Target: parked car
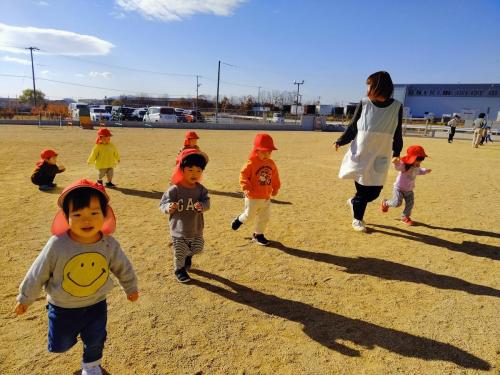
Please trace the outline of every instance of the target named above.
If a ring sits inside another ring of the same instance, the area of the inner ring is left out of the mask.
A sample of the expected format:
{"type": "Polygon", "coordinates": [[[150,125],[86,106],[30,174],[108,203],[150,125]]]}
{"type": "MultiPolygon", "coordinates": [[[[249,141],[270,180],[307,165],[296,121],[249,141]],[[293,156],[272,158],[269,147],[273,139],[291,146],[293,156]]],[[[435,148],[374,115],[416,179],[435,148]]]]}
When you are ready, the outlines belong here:
{"type": "Polygon", "coordinates": [[[147,111],[147,109],[145,108],[137,108],[132,112],[131,117],[133,120],[142,121],[144,116],[147,111]]]}
{"type": "Polygon", "coordinates": [[[282,113],[273,113],[271,120],[272,123],[284,123],[284,117],[282,113]]]}
{"type": "Polygon", "coordinates": [[[136,108],[122,106],[115,110],[112,115],[112,119],[116,121],[122,121],[133,120],[132,115],[132,114],[135,109],[136,108]]]}
{"type": "Polygon", "coordinates": [[[175,111],[173,107],[165,107],[156,106],[152,107],[149,107],[143,118],[143,122],[162,123],[177,123],[177,117],[175,111]]]}
{"type": "Polygon", "coordinates": [[[185,110],[181,108],[174,108],[175,115],[177,116],[177,122],[187,122],[185,117],[184,112],[185,110]]]}
{"type": "Polygon", "coordinates": [[[90,108],[90,115],[91,121],[97,122],[100,121],[110,121],[112,117],[110,113],[107,113],[105,109],[104,108],[92,107],[94,108],[90,108]]]}
{"type": "Polygon", "coordinates": [[[193,122],[205,122],[205,118],[204,117],[201,113],[200,111],[192,110],[185,110],[184,113],[184,117],[186,118],[186,122],[192,123],[193,122]]]}

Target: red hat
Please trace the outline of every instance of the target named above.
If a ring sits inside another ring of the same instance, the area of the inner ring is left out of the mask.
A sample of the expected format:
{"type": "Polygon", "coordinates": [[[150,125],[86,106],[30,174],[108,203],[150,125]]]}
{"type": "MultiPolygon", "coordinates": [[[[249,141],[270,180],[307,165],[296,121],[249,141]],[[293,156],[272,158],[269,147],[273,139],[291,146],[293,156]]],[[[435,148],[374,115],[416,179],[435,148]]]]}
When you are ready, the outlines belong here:
{"type": "Polygon", "coordinates": [[[171,183],[174,184],[178,184],[183,180],[183,176],[181,166],[180,166],[183,160],[188,156],[192,154],[197,154],[202,155],[205,159],[208,164],[208,157],[205,153],[200,151],[196,149],[186,149],[182,151],[181,151],[177,157],[176,160],[176,165],[174,168],[171,178],[171,183]]]}
{"type": "Polygon", "coordinates": [[[199,139],[199,137],[196,132],[192,131],[187,131],[185,137],[187,139],[199,139]]]}
{"type": "Polygon", "coordinates": [[[419,156],[420,157],[428,157],[428,156],[425,152],[424,148],[418,145],[412,145],[414,146],[410,146],[407,150],[407,155],[404,156],[400,158],[401,161],[406,164],[413,164],[419,156]]]}
{"type": "Polygon", "coordinates": [[[259,151],[270,151],[277,150],[273,143],[273,140],[271,136],[265,133],[259,133],[261,134],[257,134],[254,140],[254,150],[259,151]]]}
{"type": "Polygon", "coordinates": [[[58,155],[54,150],[50,149],[46,149],[42,151],[40,155],[41,159],[46,160],[50,158],[58,155]]]}
{"type": "Polygon", "coordinates": [[[100,136],[104,136],[109,137],[107,136],[112,136],[112,135],[109,129],[105,128],[100,128],[97,133],[99,137],[100,136]]]}
{"type": "MultiPolygon", "coordinates": [[[[63,209],[63,203],[68,194],[72,191],[79,188],[91,188],[96,190],[104,196],[108,204],[109,201],[109,197],[106,192],[104,186],[98,184],[86,179],[82,179],[76,181],[65,188],[59,197],[57,203],[60,208],[55,217],[52,224],[51,230],[54,235],[63,235],[69,228],[68,220],[65,215],[63,209]]],[[[110,234],[114,232],[116,227],[116,219],[112,209],[109,203],[106,208],[106,213],[101,231],[105,234],[110,234]]]]}

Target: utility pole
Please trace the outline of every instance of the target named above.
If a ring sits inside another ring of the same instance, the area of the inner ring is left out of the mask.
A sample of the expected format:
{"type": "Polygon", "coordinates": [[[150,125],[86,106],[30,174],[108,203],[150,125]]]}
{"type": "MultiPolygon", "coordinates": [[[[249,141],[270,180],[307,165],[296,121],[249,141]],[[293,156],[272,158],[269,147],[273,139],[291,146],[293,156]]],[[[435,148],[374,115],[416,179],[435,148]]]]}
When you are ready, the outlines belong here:
{"type": "Polygon", "coordinates": [[[34,72],[33,55],[33,50],[38,50],[39,52],[39,48],[35,47],[29,47],[24,49],[30,49],[31,60],[32,70],[33,89],[33,94],[34,106],[36,109],[36,95],[35,76],[34,72]]]}
{"type": "Polygon", "coordinates": [[[198,92],[199,88],[201,85],[198,80],[199,79],[199,75],[196,75],[196,85],[197,83],[196,92],[196,111],[198,111],[198,98],[199,94],[198,92]]]}
{"type": "Polygon", "coordinates": [[[261,106],[260,103],[261,105],[260,100],[260,94],[261,86],[258,86],[258,102],[259,106],[261,106]]]}
{"type": "Polygon", "coordinates": [[[217,124],[218,116],[218,110],[219,94],[220,76],[220,68],[221,62],[219,59],[218,64],[218,71],[217,88],[216,102],[215,113],[215,121],[217,124]]]}
{"type": "Polygon", "coordinates": [[[296,120],[298,116],[298,108],[300,93],[299,95],[300,89],[300,85],[304,84],[304,80],[303,80],[300,82],[294,80],[294,84],[297,85],[297,90],[296,107],[296,120]]]}

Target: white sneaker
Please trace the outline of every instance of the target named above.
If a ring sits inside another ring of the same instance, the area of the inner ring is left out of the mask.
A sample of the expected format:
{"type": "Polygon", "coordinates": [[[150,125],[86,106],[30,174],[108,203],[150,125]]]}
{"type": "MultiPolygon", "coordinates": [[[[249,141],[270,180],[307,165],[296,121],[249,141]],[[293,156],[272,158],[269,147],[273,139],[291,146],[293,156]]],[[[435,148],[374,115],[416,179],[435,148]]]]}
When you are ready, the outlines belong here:
{"type": "Polygon", "coordinates": [[[366,228],[363,221],[355,219],[353,219],[352,224],[352,226],[355,231],[362,232],[366,232],[366,228]]]}
{"type": "Polygon", "coordinates": [[[101,361],[99,358],[99,360],[89,363],[82,363],[82,370],[81,375],[103,375],[100,365],[101,361]]]}

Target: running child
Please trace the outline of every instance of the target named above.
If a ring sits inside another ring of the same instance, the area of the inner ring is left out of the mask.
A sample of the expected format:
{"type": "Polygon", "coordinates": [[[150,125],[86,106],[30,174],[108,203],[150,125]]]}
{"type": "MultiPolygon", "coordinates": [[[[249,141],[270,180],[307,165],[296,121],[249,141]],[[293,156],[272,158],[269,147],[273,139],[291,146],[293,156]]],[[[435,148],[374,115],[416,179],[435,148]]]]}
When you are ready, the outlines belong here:
{"type": "Polygon", "coordinates": [[[94,164],[97,170],[99,171],[97,183],[103,185],[103,176],[107,177],[106,187],[114,187],[116,186],[112,181],[114,174],[114,168],[120,161],[120,156],[116,147],[110,140],[112,135],[110,131],[106,128],[98,129],[96,142],[87,161],[88,164],[94,164]]]}
{"type": "Polygon", "coordinates": [[[243,191],[245,197],[245,201],[244,211],[234,219],[231,226],[233,230],[237,230],[244,222],[255,219],[255,228],[251,239],[258,244],[266,247],[270,242],[264,235],[265,230],[270,217],[271,197],[277,195],[281,185],[277,166],[271,158],[272,152],[277,149],[274,145],[272,137],[268,134],[262,133],[255,136],[253,149],[246,164],[240,172],[240,185],[243,191]]]}
{"type": "Polygon", "coordinates": [[[116,223],[113,211],[109,205],[109,198],[103,186],[87,180],[79,180],[64,189],[58,200],[59,210],[54,219],[51,230],[53,234],[32,265],[21,284],[15,311],[17,315],[24,314],[28,308],[37,299],[43,286],[47,295],[48,307],[48,352],[59,353],[65,352],[75,345],[79,335],[83,343],[82,375],[101,375],[101,363],[106,335],[107,310],[106,295],[114,286],[110,273],[116,276],[129,301],[135,301],[139,298],[136,276],[132,266],[120,245],[110,234],[114,231],[116,223]]]}
{"type": "Polygon", "coordinates": [[[414,223],[410,217],[414,204],[414,194],[413,190],[415,186],[415,180],[417,175],[424,175],[430,173],[432,169],[421,168],[422,161],[428,156],[422,146],[415,145],[409,147],[407,150],[407,155],[401,157],[400,161],[396,161],[393,163],[395,169],[400,171],[394,184],[393,196],[391,200],[382,199],[381,210],[384,213],[388,211],[389,207],[400,207],[404,198],[405,206],[401,216],[401,221],[408,225],[413,225],[414,223]]]}
{"type": "Polygon", "coordinates": [[[179,154],[177,163],[171,178],[171,185],[163,195],[159,207],[162,212],[169,215],[169,223],[173,246],[174,260],[174,274],[178,282],[185,283],[191,280],[188,272],[191,268],[193,255],[200,253],[203,249],[204,245],[203,231],[204,227],[204,218],[203,213],[210,208],[210,199],[208,195],[208,191],[200,182],[207,163],[207,159],[205,154],[195,149],[186,149],[179,154]]]}

